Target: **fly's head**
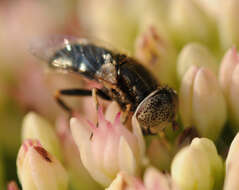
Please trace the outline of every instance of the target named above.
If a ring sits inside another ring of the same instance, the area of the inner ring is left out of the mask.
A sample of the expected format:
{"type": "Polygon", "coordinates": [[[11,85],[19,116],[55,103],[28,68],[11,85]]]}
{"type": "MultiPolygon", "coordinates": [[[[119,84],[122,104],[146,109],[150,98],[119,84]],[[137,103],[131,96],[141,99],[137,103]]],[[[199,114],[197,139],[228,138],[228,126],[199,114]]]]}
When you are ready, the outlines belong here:
{"type": "Polygon", "coordinates": [[[147,96],[139,105],[136,110],[135,115],[142,129],[144,134],[148,135],[149,134],[155,134],[161,130],[167,125],[170,123],[174,123],[178,107],[178,97],[175,91],[172,89],[168,87],[162,86],[164,87],[160,87],[147,96]]]}

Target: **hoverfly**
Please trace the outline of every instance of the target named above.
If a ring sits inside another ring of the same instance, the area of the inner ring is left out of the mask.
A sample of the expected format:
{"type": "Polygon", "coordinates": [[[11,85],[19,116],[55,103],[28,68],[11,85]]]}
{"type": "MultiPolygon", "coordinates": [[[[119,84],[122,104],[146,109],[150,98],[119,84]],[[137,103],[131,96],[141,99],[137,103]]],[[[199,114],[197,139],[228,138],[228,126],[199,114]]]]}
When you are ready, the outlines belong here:
{"type": "MultiPolygon", "coordinates": [[[[74,73],[93,81],[100,83],[103,87],[99,89],[93,89],[94,94],[106,100],[112,100],[116,101],[126,116],[130,113],[134,113],[142,129],[144,134],[154,134],[164,127],[166,123],[175,123],[175,119],[178,105],[178,98],[176,92],[171,88],[160,85],[150,72],[134,58],[130,57],[125,54],[119,53],[100,45],[97,45],[88,40],[83,38],[65,37],[57,37],[48,42],[43,42],[33,48],[33,53],[38,57],[43,58],[49,67],[57,71],[62,71],[66,73],[74,73]]],[[[69,96],[91,96],[93,91],[86,89],[63,89],[58,91],[57,91],[55,96],[56,100],[63,109],[70,113],[73,111],[60,97],[64,95],[69,96]]]]}

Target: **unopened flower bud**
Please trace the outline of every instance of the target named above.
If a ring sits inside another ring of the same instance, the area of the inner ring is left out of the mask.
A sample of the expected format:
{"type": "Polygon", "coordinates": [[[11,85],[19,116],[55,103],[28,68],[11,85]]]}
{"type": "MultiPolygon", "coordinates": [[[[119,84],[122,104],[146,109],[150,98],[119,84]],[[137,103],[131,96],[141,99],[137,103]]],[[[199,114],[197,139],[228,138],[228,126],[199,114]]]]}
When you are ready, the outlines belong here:
{"type": "Polygon", "coordinates": [[[232,142],[227,156],[226,163],[226,173],[224,185],[224,190],[234,190],[239,189],[239,183],[238,179],[239,171],[239,162],[238,164],[239,154],[238,150],[239,148],[239,133],[238,133],[232,142]]]}
{"type": "Polygon", "coordinates": [[[178,57],[177,70],[178,78],[181,80],[188,69],[192,66],[204,67],[209,69],[215,74],[217,74],[218,66],[215,58],[206,47],[198,43],[189,43],[182,49],[178,57]]]}
{"type": "MultiPolygon", "coordinates": [[[[81,156],[82,162],[85,167],[96,181],[105,186],[109,185],[116,176],[119,171],[124,171],[130,174],[135,175],[139,174],[140,166],[142,163],[144,149],[143,138],[140,129],[134,129],[132,133],[120,122],[120,114],[117,114],[114,123],[111,123],[105,119],[100,107],[98,114],[98,127],[90,122],[86,122],[82,119],[75,118],[71,119],[71,130],[73,138],[78,147],[81,156]]],[[[137,125],[133,125],[133,128],[140,127],[137,125]]]]}
{"type": "Polygon", "coordinates": [[[115,47],[121,49],[125,49],[131,51],[133,50],[133,42],[135,39],[137,33],[139,16],[142,12],[142,5],[141,0],[122,1],[112,0],[104,0],[104,2],[92,0],[88,0],[85,4],[83,3],[80,4],[79,17],[82,22],[81,23],[85,26],[89,28],[94,36],[102,40],[111,44],[115,47]]]}
{"type": "Polygon", "coordinates": [[[158,79],[161,83],[164,83],[174,87],[176,86],[176,77],[175,62],[176,56],[175,51],[170,43],[168,39],[160,35],[155,27],[151,25],[143,31],[143,33],[139,35],[136,41],[136,53],[135,51],[136,56],[146,67],[152,71],[152,72],[158,79]]]}
{"type": "Polygon", "coordinates": [[[218,154],[216,148],[214,144],[211,140],[204,138],[198,139],[200,138],[196,138],[192,141],[191,145],[184,148],[179,152],[176,155],[172,163],[171,170],[172,177],[181,190],[191,190],[196,188],[198,190],[209,190],[220,189],[223,183],[223,179],[224,173],[223,163],[221,158],[218,154]]]}
{"type": "Polygon", "coordinates": [[[178,42],[179,44],[186,43],[190,41],[202,41],[205,43],[210,44],[215,38],[215,34],[214,32],[216,27],[214,21],[209,18],[202,9],[199,8],[196,3],[192,0],[178,0],[171,3],[170,18],[170,22],[175,38],[178,42]]]}
{"type": "Polygon", "coordinates": [[[199,135],[213,139],[217,139],[226,120],[227,113],[226,110],[226,105],[223,94],[219,86],[217,79],[214,74],[207,69],[202,67],[191,66],[185,74],[182,80],[181,85],[179,96],[179,107],[180,113],[184,127],[196,127],[199,135]]]}
{"type": "Polygon", "coordinates": [[[235,45],[239,46],[239,24],[238,20],[239,14],[238,10],[239,8],[239,1],[237,0],[225,0],[227,1],[222,1],[222,4],[220,12],[221,13],[219,19],[219,29],[221,40],[222,45],[225,50],[233,45],[235,45]]]}
{"type": "Polygon", "coordinates": [[[19,151],[17,158],[17,166],[18,176],[22,186],[22,190],[40,190],[44,189],[55,190],[67,190],[68,178],[67,174],[65,170],[59,161],[52,155],[48,152],[40,145],[39,141],[31,140],[26,140],[22,145],[19,151]]]}
{"type": "Polygon", "coordinates": [[[55,156],[60,160],[61,160],[61,156],[60,151],[59,141],[53,128],[50,123],[40,116],[33,112],[29,112],[24,118],[22,126],[22,139],[23,141],[27,139],[37,139],[42,145],[48,151],[55,156]]]}
{"type": "Polygon", "coordinates": [[[239,124],[239,106],[238,102],[239,90],[239,77],[238,79],[239,73],[239,57],[235,47],[233,47],[226,53],[222,61],[220,68],[219,77],[219,81],[222,89],[226,98],[227,102],[229,115],[229,119],[233,127],[238,128],[239,124]]]}
{"type": "Polygon", "coordinates": [[[221,63],[219,73],[219,79],[220,85],[226,97],[230,96],[229,95],[232,80],[232,76],[234,71],[236,67],[239,63],[239,57],[237,51],[235,47],[229,49],[224,56],[221,63]]]}

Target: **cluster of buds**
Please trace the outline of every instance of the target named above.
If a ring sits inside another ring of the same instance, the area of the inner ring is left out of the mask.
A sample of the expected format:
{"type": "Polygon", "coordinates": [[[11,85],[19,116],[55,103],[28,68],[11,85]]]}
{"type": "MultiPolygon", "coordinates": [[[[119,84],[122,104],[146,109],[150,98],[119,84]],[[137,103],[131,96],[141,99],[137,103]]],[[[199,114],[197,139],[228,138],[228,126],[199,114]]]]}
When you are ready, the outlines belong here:
{"type": "MultiPolygon", "coordinates": [[[[46,189],[57,190],[78,189],[135,190],[234,190],[239,188],[238,178],[239,166],[237,162],[239,139],[238,134],[232,143],[224,166],[223,160],[218,153],[215,145],[228,119],[235,130],[239,129],[239,106],[238,102],[239,92],[239,57],[236,47],[229,49],[223,58],[220,65],[215,55],[220,54],[222,49],[230,48],[233,44],[239,45],[238,0],[220,1],[217,6],[210,6],[211,3],[205,1],[187,0],[168,1],[164,0],[156,1],[152,0],[150,5],[144,0],[123,1],[107,0],[103,3],[99,1],[82,1],[79,13],[82,26],[87,25],[97,37],[109,42],[119,48],[124,48],[135,54],[136,58],[149,68],[159,81],[175,88],[179,95],[179,114],[182,128],[194,128],[201,138],[195,138],[186,146],[179,150],[176,146],[176,133],[170,134],[166,132],[163,141],[161,135],[150,137],[144,137],[135,117],[130,118],[127,124],[122,124],[120,110],[115,101],[106,107],[105,115],[100,105],[97,114],[89,115],[90,121],[85,119],[84,114],[75,114],[73,118],[57,127],[57,133],[49,122],[35,113],[28,113],[23,120],[22,133],[22,143],[17,158],[17,172],[23,190],[39,190],[46,189]],[[213,49],[213,53],[199,42],[207,45],[213,49]],[[182,49],[177,58],[177,49],[182,49]],[[163,10],[163,13],[157,13],[159,8],[163,10]],[[92,121],[97,119],[97,125],[92,121]],[[169,173],[162,173],[159,169],[169,173]]],[[[16,183],[12,182],[8,186],[8,190],[19,190],[16,183]]],[[[0,189],[2,185],[2,166],[0,157],[0,189]]],[[[82,106],[82,110],[90,109],[86,100],[84,102],[86,109],[82,106]]]]}

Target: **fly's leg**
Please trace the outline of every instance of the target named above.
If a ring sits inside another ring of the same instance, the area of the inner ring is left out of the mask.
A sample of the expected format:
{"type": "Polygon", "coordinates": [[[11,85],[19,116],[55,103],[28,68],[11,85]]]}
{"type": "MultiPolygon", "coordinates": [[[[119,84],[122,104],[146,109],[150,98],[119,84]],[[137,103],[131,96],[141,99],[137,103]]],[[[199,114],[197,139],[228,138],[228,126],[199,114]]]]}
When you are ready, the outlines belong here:
{"type": "MultiPolygon", "coordinates": [[[[97,96],[101,97],[103,99],[107,100],[111,100],[111,98],[100,89],[93,88],[92,90],[80,89],[66,89],[60,90],[55,93],[55,98],[57,102],[63,109],[64,110],[69,113],[69,119],[72,115],[73,111],[73,109],[69,106],[62,100],[61,96],[92,96],[96,107],[97,112],[99,108],[99,105],[97,96]]],[[[98,126],[98,113],[97,116],[97,122],[96,126],[98,126]]],[[[93,135],[91,132],[90,139],[92,139],[93,135]]]]}
{"type": "Polygon", "coordinates": [[[126,107],[125,111],[123,112],[122,119],[122,123],[125,124],[126,124],[127,120],[128,120],[131,108],[131,104],[127,104],[126,107]]]}
{"type": "Polygon", "coordinates": [[[99,103],[97,95],[96,91],[97,93],[97,89],[95,88],[94,88],[92,90],[92,95],[94,103],[95,108],[97,112],[97,121],[96,125],[98,128],[98,117],[99,103]]]}
{"type": "MultiPolygon", "coordinates": [[[[55,96],[54,96],[57,102],[63,110],[64,110],[69,113],[70,117],[72,115],[73,111],[73,109],[64,102],[61,97],[64,96],[92,96],[92,90],[82,89],[64,89],[56,91],[55,96]]],[[[111,100],[111,98],[100,89],[95,89],[95,93],[100,97],[103,99],[107,100],[111,100]]]]}

